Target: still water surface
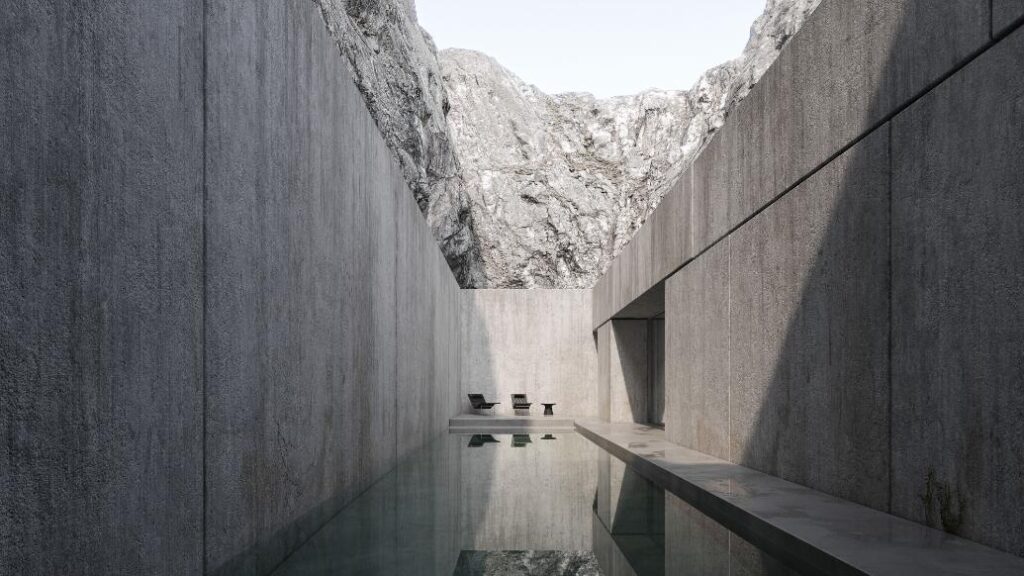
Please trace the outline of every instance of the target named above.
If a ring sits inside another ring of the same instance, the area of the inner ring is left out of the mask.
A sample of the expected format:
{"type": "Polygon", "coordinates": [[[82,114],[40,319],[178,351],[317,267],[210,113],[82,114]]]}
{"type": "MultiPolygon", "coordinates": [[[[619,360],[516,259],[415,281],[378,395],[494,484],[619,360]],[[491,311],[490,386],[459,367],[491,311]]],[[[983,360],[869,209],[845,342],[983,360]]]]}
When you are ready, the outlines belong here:
{"type": "Polygon", "coordinates": [[[444,435],[399,465],[336,516],[273,573],[277,576],[361,575],[570,574],[638,575],[753,575],[796,574],[670,493],[656,487],[623,463],[574,431],[553,433],[444,435]]]}

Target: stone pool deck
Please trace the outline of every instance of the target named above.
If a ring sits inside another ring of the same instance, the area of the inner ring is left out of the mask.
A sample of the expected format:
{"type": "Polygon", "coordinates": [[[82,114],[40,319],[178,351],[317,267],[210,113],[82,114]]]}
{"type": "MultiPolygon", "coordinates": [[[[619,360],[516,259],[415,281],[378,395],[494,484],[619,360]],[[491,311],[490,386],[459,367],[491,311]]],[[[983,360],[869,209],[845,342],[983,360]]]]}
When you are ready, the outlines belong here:
{"type": "Polygon", "coordinates": [[[571,416],[557,415],[553,416],[533,415],[526,416],[510,415],[494,415],[462,414],[449,419],[449,432],[465,432],[482,431],[489,432],[535,430],[573,430],[575,419],[571,416]]]}
{"type": "Polygon", "coordinates": [[[860,575],[993,575],[1024,574],[1024,559],[762,473],[703,454],[666,441],[662,430],[641,425],[586,421],[578,421],[576,430],[656,484],[673,493],[744,539],[797,569],[811,574],[860,575]]]}

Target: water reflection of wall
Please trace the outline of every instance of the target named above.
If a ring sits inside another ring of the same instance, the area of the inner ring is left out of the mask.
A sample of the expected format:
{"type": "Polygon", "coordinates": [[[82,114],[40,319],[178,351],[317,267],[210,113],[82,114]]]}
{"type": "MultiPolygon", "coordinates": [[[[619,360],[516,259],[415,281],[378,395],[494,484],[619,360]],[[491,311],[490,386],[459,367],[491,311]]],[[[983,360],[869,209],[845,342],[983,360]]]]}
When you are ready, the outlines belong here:
{"type": "Polygon", "coordinates": [[[765,553],[705,515],[671,493],[665,493],[665,574],[678,575],[790,576],[796,573],[776,559],[765,553]]]}
{"type": "Polygon", "coordinates": [[[543,550],[588,550],[591,546],[591,509],[597,482],[598,447],[575,433],[552,433],[553,439],[544,439],[545,434],[535,434],[519,440],[520,447],[513,447],[513,438],[508,435],[495,436],[500,441],[473,448],[468,447],[468,437],[458,446],[460,466],[459,513],[462,548],[484,550],[534,549],[543,550]]]}
{"type": "Polygon", "coordinates": [[[665,540],[665,492],[642,477],[622,462],[602,450],[598,455],[598,486],[592,518],[594,534],[593,549],[603,570],[608,576],[637,574],[647,576],[664,574],[665,540]]]}
{"type": "Polygon", "coordinates": [[[598,485],[592,517],[593,549],[605,576],[682,576],[729,575],[790,576],[796,572],[719,524],[676,496],[658,487],[606,452],[600,451],[598,457],[598,485]]]}
{"type": "Polygon", "coordinates": [[[451,574],[460,550],[458,523],[461,437],[441,436],[438,440],[415,452],[328,523],[275,572],[275,576],[303,576],[317,574],[451,574]]]}

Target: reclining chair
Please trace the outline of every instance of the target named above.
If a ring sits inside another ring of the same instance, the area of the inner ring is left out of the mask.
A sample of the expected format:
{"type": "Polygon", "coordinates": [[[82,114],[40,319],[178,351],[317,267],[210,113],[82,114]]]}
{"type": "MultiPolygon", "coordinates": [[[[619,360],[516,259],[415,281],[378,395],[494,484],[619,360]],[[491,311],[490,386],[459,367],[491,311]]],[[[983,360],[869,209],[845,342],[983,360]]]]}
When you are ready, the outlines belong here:
{"type": "Polygon", "coordinates": [[[473,409],[479,411],[492,409],[496,405],[501,403],[498,402],[491,403],[486,401],[483,394],[468,394],[469,400],[473,409]]]}
{"type": "Polygon", "coordinates": [[[529,411],[532,403],[528,402],[526,394],[512,394],[512,405],[514,410],[524,410],[529,411]]]}

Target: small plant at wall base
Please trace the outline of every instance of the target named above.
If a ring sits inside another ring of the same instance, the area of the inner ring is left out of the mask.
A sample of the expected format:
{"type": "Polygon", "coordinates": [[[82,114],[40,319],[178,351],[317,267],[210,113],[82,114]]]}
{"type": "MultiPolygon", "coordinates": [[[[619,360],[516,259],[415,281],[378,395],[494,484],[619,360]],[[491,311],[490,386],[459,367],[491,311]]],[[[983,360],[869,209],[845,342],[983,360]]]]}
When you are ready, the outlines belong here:
{"type": "Polygon", "coordinates": [[[930,468],[926,480],[924,493],[920,495],[925,512],[926,525],[938,528],[940,523],[943,530],[951,534],[958,534],[963,524],[967,501],[966,497],[959,490],[951,488],[949,483],[937,480],[934,468],[930,468]],[[938,524],[935,517],[936,504],[939,518],[938,524]]]}

